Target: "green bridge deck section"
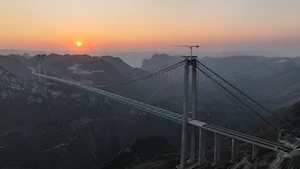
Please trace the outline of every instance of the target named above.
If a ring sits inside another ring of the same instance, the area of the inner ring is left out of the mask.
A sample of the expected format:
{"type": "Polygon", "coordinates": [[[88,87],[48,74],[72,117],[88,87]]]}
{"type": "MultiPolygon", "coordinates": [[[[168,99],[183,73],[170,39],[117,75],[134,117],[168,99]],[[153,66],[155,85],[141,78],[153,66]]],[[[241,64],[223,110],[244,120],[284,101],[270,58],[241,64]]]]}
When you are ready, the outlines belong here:
{"type": "Polygon", "coordinates": [[[75,87],[88,92],[94,94],[119,102],[140,110],[166,119],[181,124],[183,118],[180,114],[163,109],[144,103],[118,95],[113,93],[102,90],[97,88],[91,87],[81,84],[67,80],[65,80],[58,78],[50,76],[40,75],[33,73],[33,74],[49,80],[71,86],[75,87]]]}

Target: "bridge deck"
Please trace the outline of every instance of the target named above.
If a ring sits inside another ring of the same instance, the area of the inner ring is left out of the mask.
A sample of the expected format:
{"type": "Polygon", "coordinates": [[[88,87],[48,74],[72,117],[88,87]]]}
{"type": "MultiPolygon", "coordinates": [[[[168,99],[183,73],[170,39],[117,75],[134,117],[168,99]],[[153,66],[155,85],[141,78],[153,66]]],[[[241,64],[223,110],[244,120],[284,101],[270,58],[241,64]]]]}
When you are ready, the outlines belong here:
{"type": "MultiPolygon", "coordinates": [[[[79,83],[54,77],[42,75],[36,74],[38,73],[33,73],[33,74],[52,81],[64,84],[87,91],[87,92],[105,97],[130,106],[143,111],[147,112],[177,123],[182,124],[183,116],[177,113],[162,109],[148,104],[131,99],[109,92],[99,89],[80,84],[79,83]]],[[[196,120],[189,120],[188,123],[196,127],[200,127],[206,130],[217,133],[221,135],[242,141],[248,143],[274,151],[280,151],[289,152],[293,150],[293,148],[282,144],[263,139],[253,136],[238,132],[220,127],[196,120]]]]}

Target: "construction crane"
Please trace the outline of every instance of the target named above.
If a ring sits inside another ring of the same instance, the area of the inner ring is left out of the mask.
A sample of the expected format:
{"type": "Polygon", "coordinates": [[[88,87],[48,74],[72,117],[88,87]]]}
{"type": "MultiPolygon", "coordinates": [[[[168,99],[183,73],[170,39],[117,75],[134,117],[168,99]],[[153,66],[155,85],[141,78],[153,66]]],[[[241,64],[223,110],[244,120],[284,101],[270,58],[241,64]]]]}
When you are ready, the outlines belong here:
{"type": "Polygon", "coordinates": [[[186,57],[190,57],[193,58],[194,57],[193,54],[193,48],[199,48],[199,46],[197,45],[171,45],[171,47],[185,47],[190,48],[191,52],[189,53],[192,55],[188,56],[184,56],[186,57]]]}

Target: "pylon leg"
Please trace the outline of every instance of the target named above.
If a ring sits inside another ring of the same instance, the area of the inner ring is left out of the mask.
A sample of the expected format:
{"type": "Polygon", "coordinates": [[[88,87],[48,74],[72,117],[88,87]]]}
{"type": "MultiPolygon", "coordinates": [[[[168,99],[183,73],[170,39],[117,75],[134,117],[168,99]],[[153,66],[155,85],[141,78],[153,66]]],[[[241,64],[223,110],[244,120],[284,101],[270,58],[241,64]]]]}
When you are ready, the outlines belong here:
{"type": "Polygon", "coordinates": [[[180,168],[183,169],[186,167],[187,157],[186,158],[187,150],[187,128],[188,108],[188,90],[189,72],[189,60],[186,59],[186,62],[184,70],[184,96],[183,109],[183,113],[182,130],[181,147],[181,153],[180,164],[180,168]]]}
{"type": "MultiPolygon", "coordinates": [[[[192,66],[192,94],[191,105],[192,103],[191,112],[191,117],[193,120],[196,119],[196,74],[197,70],[196,63],[197,65],[196,59],[192,59],[194,60],[191,60],[192,66]]],[[[191,150],[190,159],[191,163],[194,163],[196,158],[196,135],[197,129],[196,127],[192,127],[191,130],[191,150]]]]}

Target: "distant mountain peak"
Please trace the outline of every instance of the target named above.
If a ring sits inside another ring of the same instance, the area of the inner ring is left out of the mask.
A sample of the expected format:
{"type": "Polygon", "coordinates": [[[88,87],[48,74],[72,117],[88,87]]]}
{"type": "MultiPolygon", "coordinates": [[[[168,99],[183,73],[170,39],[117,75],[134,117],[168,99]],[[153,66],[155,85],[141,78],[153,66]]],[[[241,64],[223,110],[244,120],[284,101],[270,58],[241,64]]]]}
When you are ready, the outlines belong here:
{"type": "Polygon", "coordinates": [[[99,58],[101,58],[105,60],[109,60],[107,59],[113,60],[117,60],[125,63],[121,58],[112,56],[110,55],[104,55],[99,58]]]}
{"type": "Polygon", "coordinates": [[[31,57],[28,53],[24,53],[23,56],[24,57],[27,59],[31,57]]]}
{"type": "Polygon", "coordinates": [[[172,58],[172,56],[162,53],[163,54],[155,54],[150,58],[153,59],[163,59],[167,58],[169,58],[167,59],[172,58]]]}
{"type": "Polygon", "coordinates": [[[138,71],[139,73],[139,70],[135,68],[132,67],[123,61],[121,58],[108,55],[104,55],[103,57],[102,55],[100,59],[104,60],[105,61],[106,61],[111,64],[117,69],[121,72],[125,73],[125,74],[127,73],[134,74],[138,71]]]}
{"type": "Polygon", "coordinates": [[[178,57],[171,56],[163,53],[164,54],[155,54],[149,59],[144,59],[141,68],[148,71],[155,70],[155,69],[163,67],[174,64],[182,60],[178,57]]]}

